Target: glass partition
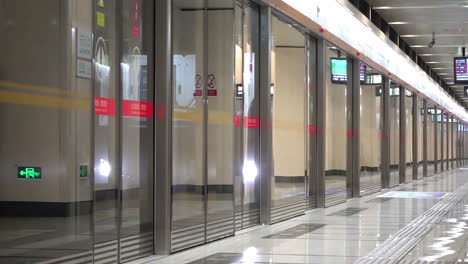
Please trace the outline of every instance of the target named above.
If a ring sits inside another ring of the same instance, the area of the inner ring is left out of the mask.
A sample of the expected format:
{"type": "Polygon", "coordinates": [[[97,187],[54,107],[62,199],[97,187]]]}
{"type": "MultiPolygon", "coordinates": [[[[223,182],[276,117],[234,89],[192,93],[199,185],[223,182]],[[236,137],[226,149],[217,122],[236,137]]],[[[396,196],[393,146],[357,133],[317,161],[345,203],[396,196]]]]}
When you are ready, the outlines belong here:
{"type": "Polygon", "coordinates": [[[389,100],[389,115],[390,133],[389,137],[390,141],[390,188],[399,184],[399,165],[400,157],[399,153],[400,149],[400,88],[399,84],[393,81],[390,81],[389,100]]]}
{"type": "MultiPolygon", "coordinates": [[[[42,1],[27,0],[23,1],[0,1],[0,34],[2,38],[0,45],[0,207],[0,263],[16,264],[25,263],[68,263],[73,262],[92,263],[93,245],[93,133],[93,115],[92,104],[93,98],[92,61],[92,2],[79,0],[63,1],[46,0],[42,1]],[[84,47],[79,55],[70,43],[76,43],[78,35],[84,47]],[[77,62],[84,67],[85,71],[76,72],[77,62]]],[[[95,155],[105,155],[113,169],[102,177],[115,189],[109,176],[115,177],[116,158],[114,149],[105,149],[95,155]]],[[[111,129],[116,127],[114,111],[100,136],[113,144],[116,139],[111,129]]],[[[111,209],[96,217],[102,220],[110,219],[109,229],[113,232],[113,200],[108,203],[111,209]]],[[[115,102],[115,93],[110,92],[106,95],[115,102]]]]}
{"type": "Polygon", "coordinates": [[[205,17],[204,6],[199,2],[188,2],[177,0],[174,3],[173,45],[174,85],[176,89],[173,93],[173,114],[172,143],[173,166],[172,175],[172,236],[173,244],[179,245],[178,239],[183,239],[183,234],[179,238],[177,234],[187,230],[191,231],[184,236],[192,235],[191,240],[188,246],[204,243],[205,223],[204,187],[205,181],[203,170],[204,147],[203,142],[204,125],[203,112],[203,88],[206,76],[204,74],[204,21],[205,17]],[[200,93],[194,89],[194,83],[196,88],[200,87],[200,93]]]}
{"type": "Polygon", "coordinates": [[[436,139],[435,135],[436,131],[435,130],[437,125],[436,114],[435,112],[436,110],[433,104],[431,104],[428,100],[427,105],[427,145],[426,143],[427,149],[427,176],[433,176],[435,173],[436,160],[435,151],[436,139]]]}
{"type": "Polygon", "coordinates": [[[441,161],[443,156],[442,139],[442,130],[443,125],[442,121],[443,115],[441,110],[437,108],[436,121],[436,146],[437,144],[435,155],[437,161],[436,168],[436,173],[440,173],[442,170],[442,163],[441,161]]]}
{"type": "Polygon", "coordinates": [[[120,262],[125,262],[153,254],[153,196],[153,157],[154,120],[153,116],[154,102],[154,82],[151,74],[154,70],[153,57],[154,46],[153,19],[153,2],[149,0],[122,0],[121,5],[122,16],[120,35],[121,39],[120,43],[121,57],[120,67],[121,73],[121,101],[122,109],[121,132],[121,155],[122,161],[121,200],[120,229],[119,233],[120,247],[120,262]],[[136,16],[134,12],[141,13],[136,16]],[[134,244],[130,249],[129,244],[134,244]]]}
{"type": "Polygon", "coordinates": [[[350,81],[347,74],[348,63],[347,62],[347,54],[330,43],[327,43],[326,52],[326,103],[326,125],[325,129],[326,133],[325,152],[325,206],[331,206],[346,201],[347,150],[347,86],[350,81]]]}
{"type": "Polygon", "coordinates": [[[381,115],[382,93],[382,75],[377,71],[371,67],[361,62],[360,67],[361,80],[360,93],[360,160],[360,195],[366,195],[380,191],[381,185],[381,138],[382,126],[381,115]]]}
{"type": "Polygon", "coordinates": [[[406,118],[405,123],[406,121],[405,128],[406,126],[405,137],[405,153],[406,159],[405,163],[406,167],[405,172],[405,182],[410,182],[413,178],[413,150],[414,152],[413,145],[413,111],[414,97],[412,92],[409,89],[401,88],[405,90],[405,114],[406,118]]]}
{"type": "Polygon", "coordinates": [[[307,101],[306,68],[306,36],[296,29],[289,23],[282,21],[278,16],[273,16],[271,40],[272,45],[271,58],[271,95],[272,129],[273,173],[271,180],[271,196],[272,202],[271,221],[275,222],[305,212],[305,192],[307,161],[306,154],[307,144],[306,139],[307,101]]]}
{"type": "MultiPolygon", "coordinates": [[[[259,165],[259,145],[260,141],[259,120],[259,52],[260,48],[259,37],[259,8],[255,3],[243,1],[243,5],[238,19],[242,21],[240,31],[241,40],[236,48],[236,89],[242,93],[236,92],[235,106],[236,111],[235,122],[236,131],[240,134],[240,143],[235,145],[241,147],[236,176],[236,186],[240,187],[235,199],[236,203],[236,229],[247,228],[259,224],[260,207],[259,204],[259,177],[257,177],[257,169],[259,165]]],[[[237,9],[241,1],[237,1],[236,7],[237,9]]]]}

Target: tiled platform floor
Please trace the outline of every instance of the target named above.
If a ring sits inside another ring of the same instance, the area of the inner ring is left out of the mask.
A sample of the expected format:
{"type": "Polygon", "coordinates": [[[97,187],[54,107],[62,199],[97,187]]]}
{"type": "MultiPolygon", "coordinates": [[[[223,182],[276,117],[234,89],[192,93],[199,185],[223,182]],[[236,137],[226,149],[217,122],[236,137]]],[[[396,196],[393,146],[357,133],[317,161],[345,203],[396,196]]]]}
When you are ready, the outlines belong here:
{"type": "MultiPolygon", "coordinates": [[[[422,214],[441,201],[441,198],[377,198],[381,194],[391,191],[430,192],[444,192],[451,193],[468,182],[468,170],[463,168],[454,170],[421,180],[414,181],[376,194],[358,199],[350,199],[346,203],[329,208],[312,210],[302,216],[283,222],[269,226],[258,227],[230,238],[208,244],[165,257],[153,257],[133,262],[150,264],[177,263],[216,264],[237,263],[353,263],[366,256],[399,230],[406,226],[414,219],[422,214]]],[[[441,261],[467,258],[468,210],[468,195],[445,217],[404,259],[404,263],[431,263],[426,261],[441,261]],[[453,247],[444,251],[446,245],[453,247]],[[433,257],[436,253],[444,257],[433,257]],[[447,256],[449,251],[452,258],[447,256]]]]}

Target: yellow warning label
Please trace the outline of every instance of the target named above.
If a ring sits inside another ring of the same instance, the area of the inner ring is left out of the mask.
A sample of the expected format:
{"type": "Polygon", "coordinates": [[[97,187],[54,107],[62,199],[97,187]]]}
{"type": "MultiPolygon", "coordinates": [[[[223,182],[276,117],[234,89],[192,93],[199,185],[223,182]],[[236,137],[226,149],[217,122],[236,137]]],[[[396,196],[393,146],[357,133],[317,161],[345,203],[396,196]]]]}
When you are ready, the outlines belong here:
{"type": "Polygon", "coordinates": [[[99,0],[98,5],[100,7],[104,7],[104,0],[99,0]]]}
{"type": "Polygon", "coordinates": [[[100,12],[97,12],[97,25],[103,27],[105,27],[105,14],[100,12]]]}

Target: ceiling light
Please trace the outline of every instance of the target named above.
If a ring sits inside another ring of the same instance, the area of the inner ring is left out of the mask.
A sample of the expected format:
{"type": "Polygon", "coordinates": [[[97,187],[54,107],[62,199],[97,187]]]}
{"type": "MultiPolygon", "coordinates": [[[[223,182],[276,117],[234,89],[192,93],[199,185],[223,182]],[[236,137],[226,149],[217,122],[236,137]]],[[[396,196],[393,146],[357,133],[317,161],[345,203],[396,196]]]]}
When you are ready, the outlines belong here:
{"type": "Polygon", "coordinates": [[[395,21],[393,22],[388,22],[389,25],[403,25],[410,24],[410,22],[400,21],[395,21]]]}

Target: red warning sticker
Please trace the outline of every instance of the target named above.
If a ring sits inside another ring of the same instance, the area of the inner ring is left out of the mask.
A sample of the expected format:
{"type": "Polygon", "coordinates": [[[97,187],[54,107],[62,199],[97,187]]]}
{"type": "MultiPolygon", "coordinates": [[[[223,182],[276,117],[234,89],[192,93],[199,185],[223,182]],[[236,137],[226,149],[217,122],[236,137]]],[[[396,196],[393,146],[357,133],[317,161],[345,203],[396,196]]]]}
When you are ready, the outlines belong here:
{"type": "Polygon", "coordinates": [[[116,114],[116,101],[115,99],[100,97],[95,97],[95,113],[96,115],[115,116],[116,114]]]}
{"type": "Polygon", "coordinates": [[[315,125],[309,125],[308,128],[308,133],[311,134],[317,134],[317,126],[315,125]]]}
{"type": "Polygon", "coordinates": [[[259,117],[252,117],[246,116],[244,119],[244,127],[247,128],[259,128],[260,126],[260,121],[259,117]]]}
{"type": "Polygon", "coordinates": [[[138,101],[128,100],[123,100],[123,116],[138,117],[142,117],[149,118],[153,117],[153,103],[151,102],[138,101]]]}
{"type": "Polygon", "coordinates": [[[239,115],[235,115],[235,127],[241,127],[241,116],[239,115]]]}

